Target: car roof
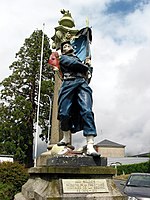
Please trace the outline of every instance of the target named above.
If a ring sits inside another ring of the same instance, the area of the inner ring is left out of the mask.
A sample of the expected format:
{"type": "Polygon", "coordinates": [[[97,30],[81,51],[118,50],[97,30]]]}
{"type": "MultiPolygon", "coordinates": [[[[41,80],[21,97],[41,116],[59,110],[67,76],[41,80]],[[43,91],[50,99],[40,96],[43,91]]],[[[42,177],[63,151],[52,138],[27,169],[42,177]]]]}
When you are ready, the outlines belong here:
{"type": "Polygon", "coordinates": [[[146,175],[150,176],[150,173],[131,173],[131,175],[146,175]]]}

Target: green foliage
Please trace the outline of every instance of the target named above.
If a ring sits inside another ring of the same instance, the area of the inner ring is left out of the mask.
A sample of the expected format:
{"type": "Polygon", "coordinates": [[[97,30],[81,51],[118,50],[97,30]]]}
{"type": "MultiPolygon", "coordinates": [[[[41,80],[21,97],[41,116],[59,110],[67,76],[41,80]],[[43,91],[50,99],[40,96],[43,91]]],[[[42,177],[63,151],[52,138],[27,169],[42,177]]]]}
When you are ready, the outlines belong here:
{"type": "MultiPolygon", "coordinates": [[[[39,81],[39,77],[41,61],[41,52],[42,34],[43,34],[41,30],[35,30],[29,38],[25,39],[25,42],[16,55],[16,59],[9,68],[13,71],[9,77],[4,79],[0,84],[2,89],[0,98],[1,102],[0,109],[0,154],[8,154],[14,155],[14,159],[29,166],[33,166],[33,154],[32,156],[33,148],[33,143],[34,123],[36,121],[37,105],[38,93],[39,81]]],[[[43,131],[43,138],[47,137],[45,133],[47,133],[47,123],[49,111],[49,100],[44,96],[45,94],[52,95],[53,93],[53,75],[52,71],[48,66],[48,62],[49,56],[51,52],[49,43],[49,39],[45,34],[44,39],[43,59],[42,64],[42,81],[41,90],[40,113],[40,124],[43,131]]]]}
{"type": "Polygon", "coordinates": [[[147,162],[136,164],[125,165],[117,166],[117,174],[120,175],[124,173],[124,174],[137,173],[137,172],[142,173],[150,173],[150,161],[147,162]]]}
{"type": "Polygon", "coordinates": [[[8,200],[13,199],[13,185],[8,183],[6,184],[5,184],[1,182],[0,183],[0,199],[4,200],[8,200]]]}
{"type": "Polygon", "coordinates": [[[24,166],[16,162],[15,163],[7,162],[2,162],[4,163],[0,163],[0,199],[7,200],[13,200],[14,195],[22,190],[21,189],[21,188],[24,183],[28,180],[29,176],[29,175],[27,171],[24,167],[24,166]]]}

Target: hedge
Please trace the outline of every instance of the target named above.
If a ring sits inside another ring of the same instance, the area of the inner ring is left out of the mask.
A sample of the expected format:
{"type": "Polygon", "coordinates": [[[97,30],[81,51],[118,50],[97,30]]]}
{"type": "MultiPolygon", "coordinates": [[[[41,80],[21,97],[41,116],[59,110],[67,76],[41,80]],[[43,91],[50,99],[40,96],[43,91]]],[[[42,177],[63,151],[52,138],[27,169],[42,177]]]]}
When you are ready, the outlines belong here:
{"type": "Polygon", "coordinates": [[[29,175],[26,168],[22,165],[16,162],[12,163],[13,162],[3,162],[1,163],[0,164],[0,199],[7,200],[13,200],[15,194],[21,191],[21,188],[24,183],[28,180],[29,176],[29,175]]]}
{"type": "Polygon", "coordinates": [[[141,173],[150,173],[150,161],[147,162],[135,164],[123,165],[117,166],[117,174],[119,175],[123,174],[138,173],[138,172],[141,173]]]}

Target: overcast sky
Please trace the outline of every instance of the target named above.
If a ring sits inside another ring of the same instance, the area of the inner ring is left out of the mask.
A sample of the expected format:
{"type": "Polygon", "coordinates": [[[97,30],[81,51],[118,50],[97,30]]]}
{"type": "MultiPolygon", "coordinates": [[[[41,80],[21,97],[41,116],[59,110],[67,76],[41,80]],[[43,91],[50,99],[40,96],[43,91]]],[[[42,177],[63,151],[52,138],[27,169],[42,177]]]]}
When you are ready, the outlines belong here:
{"type": "MultiPolygon", "coordinates": [[[[134,154],[148,152],[150,151],[150,25],[149,21],[150,17],[150,0],[89,0],[85,1],[81,0],[57,0],[53,1],[47,0],[0,0],[0,81],[7,77],[12,73],[8,68],[15,59],[15,55],[23,44],[25,39],[29,37],[37,29],[41,30],[44,22],[45,26],[44,32],[51,38],[54,34],[54,27],[58,26],[58,21],[63,15],[59,12],[63,8],[70,11],[75,22],[77,30],[83,28],[86,22],[86,17],[89,17],[89,22],[93,32],[92,53],[92,65],[94,69],[93,76],[90,86],[93,90],[93,97],[94,103],[93,107],[98,135],[95,139],[95,143],[107,139],[120,144],[126,145],[126,154],[130,153],[134,154]]],[[[81,146],[85,144],[85,140],[81,133],[77,133],[73,138],[74,145],[81,146]]]]}

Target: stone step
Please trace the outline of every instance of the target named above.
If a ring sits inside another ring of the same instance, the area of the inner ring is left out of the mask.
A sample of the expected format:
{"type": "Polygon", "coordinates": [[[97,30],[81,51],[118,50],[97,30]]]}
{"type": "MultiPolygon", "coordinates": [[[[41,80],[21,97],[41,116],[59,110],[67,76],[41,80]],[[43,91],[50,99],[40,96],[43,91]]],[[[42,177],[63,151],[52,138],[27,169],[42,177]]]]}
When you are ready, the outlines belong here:
{"type": "Polygon", "coordinates": [[[22,193],[17,193],[14,198],[14,200],[28,200],[30,199],[26,199],[23,195],[22,193]]]}

